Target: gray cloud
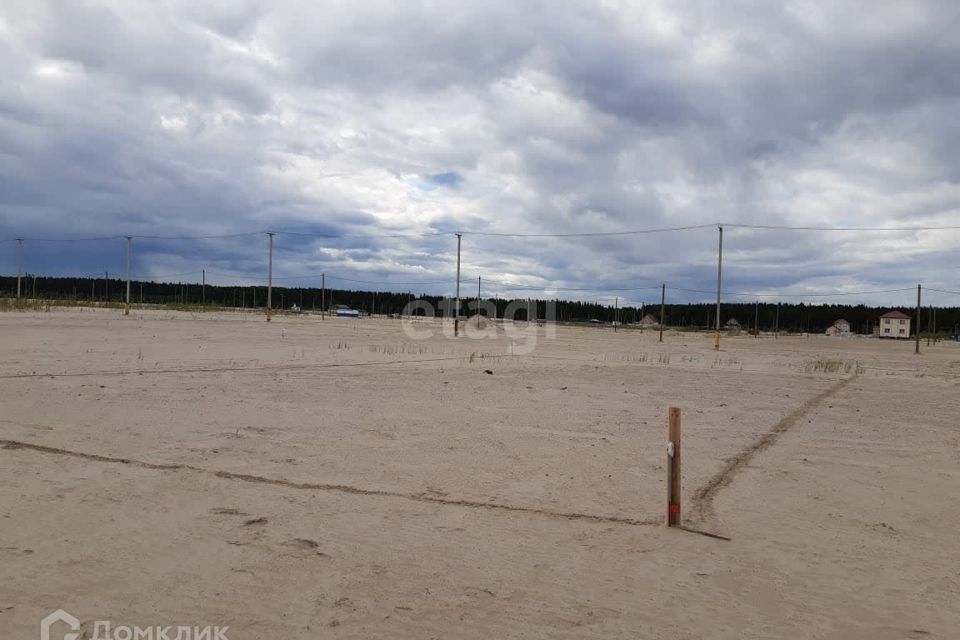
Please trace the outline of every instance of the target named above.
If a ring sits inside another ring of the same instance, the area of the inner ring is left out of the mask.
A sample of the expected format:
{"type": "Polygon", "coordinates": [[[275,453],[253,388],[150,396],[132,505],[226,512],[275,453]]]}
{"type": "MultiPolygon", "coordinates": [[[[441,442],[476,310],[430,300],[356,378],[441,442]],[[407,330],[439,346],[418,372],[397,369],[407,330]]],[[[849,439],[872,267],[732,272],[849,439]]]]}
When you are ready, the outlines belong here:
{"type": "MultiPolygon", "coordinates": [[[[614,2],[514,3],[350,3],[290,1],[263,3],[40,2],[13,0],[0,13],[0,237],[75,237],[132,234],[171,236],[277,229],[302,233],[363,235],[465,230],[562,233],[689,225],[717,221],[804,225],[943,225],[960,223],[960,172],[956,158],[960,88],[958,10],[942,3],[656,2],[637,7],[614,2]]],[[[729,235],[729,290],[796,291],[873,289],[923,282],[956,290],[948,257],[960,241],[960,233],[872,234],[736,231],[729,235]]],[[[610,288],[668,283],[687,288],[712,289],[716,232],[706,230],[624,238],[536,239],[465,236],[464,276],[541,286],[610,288]]],[[[333,239],[281,236],[277,243],[279,278],[323,272],[384,282],[449,280],[424,290],[451,292],[453,238],[333,239]]],[[[265,241],[138,241],[137,272],[159,274],[204,269],[250,280],[262,278],[265,241]]],[[[122,251],[33,243],[27,252],[29,268],[53,273],[89,273],[122,265],[122,251]]],[[[13,244],[0,243],[0,273],[15,270],[13,244]]]]}

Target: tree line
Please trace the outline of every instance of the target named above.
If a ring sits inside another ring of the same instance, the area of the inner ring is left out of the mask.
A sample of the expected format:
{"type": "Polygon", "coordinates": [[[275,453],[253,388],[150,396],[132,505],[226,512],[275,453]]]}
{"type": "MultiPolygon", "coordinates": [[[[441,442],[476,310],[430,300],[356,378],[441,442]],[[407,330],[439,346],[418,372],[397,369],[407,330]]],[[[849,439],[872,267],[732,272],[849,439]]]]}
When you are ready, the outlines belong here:
{"type": "MultiPolygon", "coordinates": [[[[854,333],[871,334],[881,315],[899,309],[915,319],[915,309],[907,306],[868,306],[864,305],[785,303],[744,303],[722,302],[721,324],[733,318],[746,330],[804,332],[821,333],[838,320],[846,319],[854,333]]],[[[294,305],[306,311],[342,305],[370,314],[402,314],[411,302],[418,301],[439,316],[453,316],[453,305],[449,298],[426,294],[274,286],[271,303],[275,309],[289,309],[294,305]]],[[[659,323],[661,312],[659,301],[651,301],[650,305],[617,307],[597,302],[565,300],[484,298],[482,314],[494,313],[501,318],[508,312],[518,320],[544,319],[566,322],[637,323],[645,317],[659,323]]],[[[140,304],[176,306],[199,306],[254,309],[266,307],[267,286],[231,286],[177,282],[131,281],[131,301],[140,304]]],[[[101,303],[123,303],[126,299],[126,280],[117,278],[41,277],[27,274],[21,281],[21,294],[23,298],[86,301],[101,303]]],[[[665,304],[662,311],[666,326],[694,329],[709,329],[715,325],[716,308],[714,303],[665,304]]],[[[937,330],[955,334],[960,323],[960,307],[941,307],[934,309],[924,308],[921,314],[921,331],[937,330]]],[[[0,297],[15,297],[16,277],[0,276],[0,297]]],[[[476,312],[477,298],[461,297],[461,313],[468,316],[476,312]]]]}

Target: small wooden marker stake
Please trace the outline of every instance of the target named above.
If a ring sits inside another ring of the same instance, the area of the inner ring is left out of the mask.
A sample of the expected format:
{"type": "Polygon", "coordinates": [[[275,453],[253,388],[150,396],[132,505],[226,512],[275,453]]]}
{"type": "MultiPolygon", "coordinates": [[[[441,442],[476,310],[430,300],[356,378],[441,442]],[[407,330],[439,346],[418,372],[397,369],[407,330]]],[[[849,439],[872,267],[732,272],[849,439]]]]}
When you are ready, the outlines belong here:
{"type": "Polygon", "coordinates": [[[667,526],[679,526],[681,519],[680,505],[681,485],[681,409],[676,407],[670,407],[668,411],[667,480],[667,526]]]}

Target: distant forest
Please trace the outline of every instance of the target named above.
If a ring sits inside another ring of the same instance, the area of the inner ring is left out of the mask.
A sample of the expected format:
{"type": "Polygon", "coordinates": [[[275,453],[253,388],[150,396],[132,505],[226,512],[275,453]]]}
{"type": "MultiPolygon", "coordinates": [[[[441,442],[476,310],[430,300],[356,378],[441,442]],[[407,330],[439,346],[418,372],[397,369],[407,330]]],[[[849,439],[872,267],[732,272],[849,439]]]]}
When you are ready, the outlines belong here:
{"type": "MultiPolygon", "coordinates": [[[[132,281],[131,298],[133,303],[175,306],[198,306],[261,309],[266,303],[268,289],[264,286],[225,286],[206,284],[132,281]]],[[[915,307],[873,307],[862,305],[783,303],[779,305],[779,330],[793,332],[823,332],[838,319],[846,319],[855,333],[870,334],[883,313],[893,310],[903,311],[915,319],[915,307]]],[[[27,274],[22,280],[23,298],[121,303],[125,301],[126,281],[119,279],[59,277],[36,277],[27,274]]],[[[555,304],[556,320],[564,322],[584,322],[595,320],[607,323],[617,320],[625,324],[636,323],[647,313],[659,321],[660,304],[652,304],[643,308],[629,306],[618,308],[597,303],[561,300],[547,301],[531,300],[529,307],[534,318],[545,319],[549,303],[555,304]]],[[[328,309],[337,304],[373,314],[400,314],[411,300],[423,300],[437,310],[437,315],[450,315],[451,305],[442,297],[423,294],[326,289],[325,300],[328,309]]],[[[722,305],[722,322],[735,318],[745,330],[754,329],[755,317],[760,331],[773,331],[777,318],[778,303],[736,303],[724,301],[722,305]]],[[[712,329],[715,319],[715,305],[711,303],[668,304],[664,308],[665,325],[673,327],[696,329],[712,329]]],[[[295,304],[305,311],[320,310],[322,293],[320,288],[291,288],[274,286],[272,306],[277,309],[289,309],[295,304]]],[[[955,333],[960,325],[960,307],[931,309],[924,307],[921,314],[921,330],[955,333]]],[[[484,303],[494,305],[500,318],[511,303],[520,308],[514,319],[527,320],[527,300],[489,299],[484,303]]],[[[16,277],[0,277],[0,297],[14,297],[16,293],[16,277]]],[[[469,315],[476,306],[476,298],[464,296],[461,302],[463,313],[469,315]]]]}

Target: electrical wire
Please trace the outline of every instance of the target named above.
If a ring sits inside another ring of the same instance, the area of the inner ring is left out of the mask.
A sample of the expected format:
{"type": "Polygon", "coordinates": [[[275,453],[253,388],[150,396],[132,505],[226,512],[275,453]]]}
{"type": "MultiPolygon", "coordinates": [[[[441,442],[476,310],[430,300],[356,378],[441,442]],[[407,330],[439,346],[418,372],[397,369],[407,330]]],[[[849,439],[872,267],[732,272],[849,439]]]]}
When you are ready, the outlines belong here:
{"type": "Polygon", "coordinates": [[[129,237],[133,239],[158,240],[194,240],[221,239],[245,237],[260,235],[264,235],[265,232],[255,231],[246,232],[227,234],[201,235],[193,236],[169,236],[145,235],[119,236],[123,238],[129,237]]]}
{"type": "Polygon", "coordinates": [[[203,270],[195,270],[193,271],[177,273],[159,274],[144,275],[134,274],[131,279],[145,282],[189,275],[203,274],[203,270]]]}
{"type": "Polygon", "coordinates": [[[15,242],[21,240],[25,242],[63,243],[84,242],[92,242],[112,240],[118,240],[125,239],[127,236],[117,235],[112,236],[89,237],[79,238],[55,238],[27,237],[23,236],[19,237],[12,237],[3,239],[2,242],[15,242]]]}
{"type": "Polygon", "coordinates": [[[960,225],[881,227],[867,227],[857,226],[835,227],[808,225],[784,225],[717,222],[704,224],[604,232],[532,233],[463,230],[455,231],[435,231],[416,233],[385,233],[351,234],[290,231],[286,230],[268,231],[253,231],[225,234],[167,236],[138,234],[75,238],[9,237],[0,241],[9,242],[20,240],[35,242],[83,242],[131,239],[164,240],[199,240],[235,238],[270,234],[288,236],[331,239],[354,238],[380,239],[385,238],[416,238],[462,235],[486,237],[523,238],[565,238],[614,237],[688,231],[720,227],[731,229],[840,232],[911,232],[960,230],[960,225]]]}
{"type": "Polygon", "coordinates": [[[553,291],[569,291],[573,292],[578,291],[598,291],[603,292],[628,291],[661,290],[661,285],[654,286],[634,287],[628,287],[624,288],[618,287],[590,287],[586,288],[566,287],[541,286],[529,285],[521,285],[490,279],[484,279],[483,283],[490,283],[510,289],[544,291],[548,290],[553,291]]]}
{"type": "Polygon", "coordinates": [[[960,230],[960,225],[904,227],[837,227],[813,226],[769,225],[740,223],[721,223],[717,225],[726,228],[733,228],[767,230],[808,231],[819,231],[882,232],[912,232],[927,231],[960,230]]]}
{"type": "MultiPolygon", "coordinates": [[[[720,296],[768,297],[827,297],[846,296],[865,295],[913,291],[913,287],[893,289],[865,291],[843,292],[815,293],[797,293],[785,292],[764,294],[748,292],[736,292],[722,291],[720,296]]],[[[677,291],[715,295],[717,290],[700,290],[668,286],[667,291],[677,291]]]]}
{"type": "MultiPolygon", "coordinates": [[[[326,272],[282,276],[273,276],[274,281],[292,280],[301,279],[314,279],[324,277],[329,280],[335,280],[355,283],[387,286],[396,285],[410,286],[415,285],[429,285],[446,284],[451,283],[447,280],[425,281],[375,281],[350,278],[326,272]]],[[[235,277],[260,280],[265,278],[261,275],[255,275],[236,273],[228,273],[211,271],[207,271],[207,275],[213,275],[223,277],[235,277]]]]}
{"type": "Polygon", "coordinates": [[[398,282],[386,281],[379,282],[377,281],[370,281],[357,279],[353,279],[345,277],[327,273],[325,278],[356,283],[384,285],[403,285],[407,286],[412,285],[426,285],[447,284],[450,282],[445,280],[431,281],[398,282]]]}
{"type": "Polygon", "coordinates": [[[694,230],[718,227],[716,223],[685,226],[607,232],[583,232],[561,233],[511,233],[471,231],[460,231],[459,233],[465,235],[497,237],[538,238],[566,238],[589,237],[607,237],[637,235],[694,230]]]}
{"type": "Polygon", "coordinates": [[[448,236],[455,235],[455,232],[430,232],[402,234],[333,234],[304,232],[284,231],[272,231],[275,235],[331,239],[348,238],[369,238],[373,239],[384,238],[414,238],[427,237],[448,236]]]}

